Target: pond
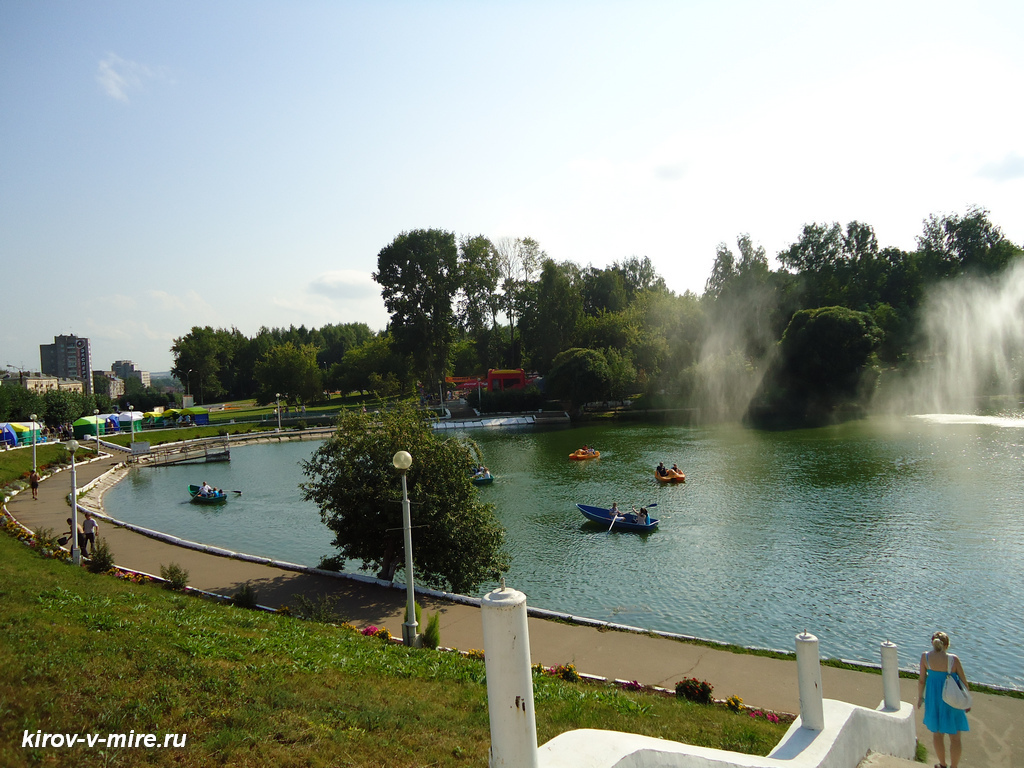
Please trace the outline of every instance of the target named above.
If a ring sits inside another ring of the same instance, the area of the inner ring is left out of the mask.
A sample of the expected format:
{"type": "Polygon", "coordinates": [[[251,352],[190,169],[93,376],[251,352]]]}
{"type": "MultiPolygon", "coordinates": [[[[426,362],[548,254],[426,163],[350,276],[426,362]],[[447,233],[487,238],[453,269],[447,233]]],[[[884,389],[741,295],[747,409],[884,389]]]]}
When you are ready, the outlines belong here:
{"type": "MultiPolygon", "coordinates": [[[[531,605],[609,621],[757,647],[791,649],[794,635],[806,628],[820,638],[823,655],[877,663],[877,645],[888,638],[900,645],[901,665],[912,666],[935,629],[949,632],[972,680],[1024,689],[1024,655],[1019,642],[1019,615],[1024,596],[1024,491],[1018,477],[1024,450],[1024,419],[937,415],[869,420],[815,430],[761,433],[736,426],[689,427],[599,424],[548,432],[529,430],[477,430],[461,435],[477,441],[496,480],[480,490],[506,528],[513,561],[506,583],[526,594],[531,605]],[[607,532],[578,513],[576,502],[608,506],[614,501],[625,507],[653,504],[660,529],[650,534],[607,532]],[[652,476],[657,462],[677,463],[687,474],[686,484],[662,486],[652,476]],[[568,461],[568,454],[586,442],[602,452],[596,461],[568,461]]],[[[233,451],[231,464],[141,469],[107,494],[104,504],[111,515],[187,538],[311,566],[332,549],[316,507],[301,501],[295,486],[303,479],[299,464],[317,444],[254,445],[233,451]],[[187,504],[186,485],[204,480],[220,487],[244,492],[218,509],[187,504]]]]}

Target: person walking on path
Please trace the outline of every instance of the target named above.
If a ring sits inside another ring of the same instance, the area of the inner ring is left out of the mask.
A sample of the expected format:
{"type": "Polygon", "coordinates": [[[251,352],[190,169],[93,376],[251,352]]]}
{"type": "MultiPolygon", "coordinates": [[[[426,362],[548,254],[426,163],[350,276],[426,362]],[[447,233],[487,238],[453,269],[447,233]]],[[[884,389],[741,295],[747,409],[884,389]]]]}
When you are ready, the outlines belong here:
{"type": "Polygon", "coordinates": [[[97,542],[98,524],[91,512],[86,512],[84,524],[82,526],[85,539],[85,544],[82,548],[82,554],[86,555],[86,546],[90,547],[90,556],[95,554],[97,542]]]}
{"type": "Polygon", "coordinates": [[[949,637],[945,632],[934,632],[931,641],[934,649],[922,654],[920,666],[918,708],[924,707],[924,725],[933,735],[933,746],[939,761],[935,768],[947,768],[944,736],[949,734],[950,750],[949,768],[958,768],[962,748],[960,732],[970,731],[965,711],[952,707],[943,700],[943,688],[949,674],[957,674],[964,686],[968,685],[964,670],[958,657],[948,653],[949,637]]]}
{"type": "Polygon", "coordinates": [[[37,470],[34,468],[29,478],[30,482],[30,486],[33,500],[38,500],[38,493],[39,483],[41,478],[37,470]]]}

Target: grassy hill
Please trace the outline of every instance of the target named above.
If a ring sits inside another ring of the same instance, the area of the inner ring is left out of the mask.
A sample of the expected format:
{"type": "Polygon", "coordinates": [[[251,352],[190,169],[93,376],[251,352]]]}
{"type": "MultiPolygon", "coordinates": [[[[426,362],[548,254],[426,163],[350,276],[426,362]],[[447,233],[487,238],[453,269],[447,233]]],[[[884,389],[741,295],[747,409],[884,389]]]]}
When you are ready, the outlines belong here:
{"type": "MultiPolygon", "coordinates": [[[[151,766],[486,766],[490,741],[483,662],[454,653],[409,649],[343,628],[216,604],[147,584],[136,584],[87,572],[39,555],[10,536],[0,534],[0,765],[151,766]],[[184,747],[135,748],[79,745],[69,748],[22,746],[25,732],[107,736],[111,733],[153,733],[160,745],[168,733],[186,737],[184,747]]],[[[625,730],[707,746],[766,754],[783,735],[786,726],[670,697],[566,681],[538,672],[534,679],[539,743],[569,729],[585,727],[625,730]]]]}

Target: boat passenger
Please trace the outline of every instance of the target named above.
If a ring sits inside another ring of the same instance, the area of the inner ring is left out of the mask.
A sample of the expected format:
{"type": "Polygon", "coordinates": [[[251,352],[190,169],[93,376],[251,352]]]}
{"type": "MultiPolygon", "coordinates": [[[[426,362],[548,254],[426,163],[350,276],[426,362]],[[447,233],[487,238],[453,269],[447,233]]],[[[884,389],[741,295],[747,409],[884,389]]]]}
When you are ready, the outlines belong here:
{"type": "Polygon", "coordinates": [[[674,462],[672,469],[673,473],[680,474],[681,472],[678,467],[674,462]]]}
{"type": "Polygon", "coordinates": [[[204,480],[197,494],[204,497],[207,497],[211,495],[214,489],[204,480]]]}
{"type": "Polygon", "coordinates": [[[659,464],[656,470],[657,474],[663,477],[667,475],[667,470],[665,467],[663,462],[659,462],[659,464]]]}
{"type": "Polygon", "coordinates": [[[649,515],[646,507],[641,507],[637,517],[639,523],[645,525],[649,525],[649,515]]]}

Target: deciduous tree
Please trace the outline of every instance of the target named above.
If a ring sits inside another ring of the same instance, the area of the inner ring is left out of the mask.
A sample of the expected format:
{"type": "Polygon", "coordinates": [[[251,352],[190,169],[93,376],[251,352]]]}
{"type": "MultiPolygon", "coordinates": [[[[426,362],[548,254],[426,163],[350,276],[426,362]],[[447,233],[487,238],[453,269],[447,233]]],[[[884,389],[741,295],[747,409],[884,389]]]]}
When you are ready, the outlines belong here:
{"type": "Polygon", "coordinates": [[[303,465],[308,481],[302,484],[303,497],[318,504],[323,521],[335,535],[333,543],[340,555],[325,559],[323,565],[337,567],[345,560],[357,560],[389,580],[404,563],[403,521],[399,474],[392,464],[393,454],[404,449],[414,457],[407,478],[412,520],[414,577],[418,583],[465,594],[486,580],[495,580],[509,565],[503,546],[504,532],[493,513],[493,505],[482,503],[469,478],[469,469],[480,461],[472,446],[457,439],[439,437],[419,412],[405,406],[369,414],[347,411],[341,414],[336,432],[303,465]]]}

